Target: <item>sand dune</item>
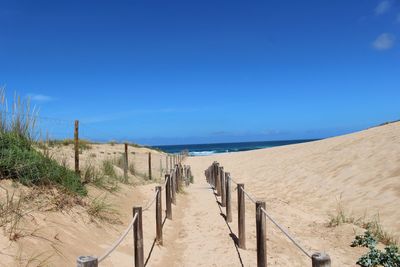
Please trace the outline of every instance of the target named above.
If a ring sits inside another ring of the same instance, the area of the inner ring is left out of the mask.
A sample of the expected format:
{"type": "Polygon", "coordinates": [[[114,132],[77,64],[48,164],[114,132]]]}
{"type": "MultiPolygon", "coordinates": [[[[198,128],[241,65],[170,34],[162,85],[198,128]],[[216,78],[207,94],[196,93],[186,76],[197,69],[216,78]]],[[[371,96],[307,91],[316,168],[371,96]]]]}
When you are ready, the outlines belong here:
{"type": "MultiPolygon", "coordinates": [[[[356,218],[361,217],[365,220],[373,220],[378,213],[383,228],[397,237],[400,233],[400,213],[398,209],[400,200],[400,123],[395,123],[352,134],[309,143],[238,153],[221,154],[205,157],[190,158],[189,162],[198,176],[216,159],[232,176],[237,181],[245,184],[245,189],[257,198],[266,200],[268,210],[281,224],[285,225],[310,252],[321,250],[326,251],[332,256],[334,266],[353,266],[363,250],[352,248],[348,245],[354,237],[354,231],[358,232],[363,231],[356,226],[349,224],[333,228],[326,227],[330,214],[336,214],[337,206],[341,204],[346,213],[356,218]]],[[[268,222],[268,251],[270,266],[309,266],[309,261],[268,222]]],[[[255,255],[254,227],[255,229],[254,205],[248,201],[247,207],[248,250],[253,251],[253,257],[249,261],[251,267],[254,263],[255,255]]],[[[232,229],[237,233],[235,217],[232,229]]],[[[229,266],[222,263],[216,266],[229,266]]]]}
{"type": "MultiPolygon", "coordinates": [[[[195,183],[186,189],[186,193],[178,195],[177,206],[173,206],[173,221],[167,220],[164,226],[164,246],[152,246],[155,235],[154,211],[150,210],[144,213],[145,258],[151,254],[147,266],[256,266],[255,219],[254,204],[246,200],[247,250],[237,249],[234,244],[234,236],[237,232],[236,190],[232,192],[233,206],[233,222],[227,225],[222,217],[224,210],[219,208],[217,201],[204,177],[204,170],[216,159],[236,181],[244,183],[247,191],[255,197],[266,201],[267,209],[278,222],[285,226],[308,252],[325,251],[331,255],[333,266],[355,266],[355,262],[366,250],[361,248],[352,248],[348,245],[354,238],[355,233],[360,233],[364,230],[354,224],[345,224],[335,227],[328,227],[329,215],[337,213],[336,209],[340,203],[347,215],[372,220],[378,213],[384,229],[396,236],[400,235],[400,213],[398,209],[400,201],[400,122],[352,134],[309,143],[245,152],[186,158],[185,164],[190,164],[195,178],[195,183]]],[[[26,236],[11,244],[5,236],[0,235],[1,255],[0,266],[19,266],[16,258],[5,254],[17,255],[20,249],[24,257],[52,249],[52,243],[61,251],[63,255],[54,254],[48,266],[73,266],[77,255],[84,254],[101,255],[125,228],[131,218],[131,206],[136,205],[145,205],[152,196],[155,184],[134,187],[122,185],[119,192],[108,195],[110,201],[120,211],[122,224],[114,225],[106,222],[98,223],[91,222],[81,207],[77,207],[67,212],[33,212],[30,219],[25,222],[26,227],[37,228],[39,237],[26,236]]],[[[267,221],[267,246],[269,266],[311,266],[310,261],[279,232],[271,223],[267,221]]],[[[128,235],[127,239],[101,266],[132,266],[132,236],[128,235]]],[[[90,189],[92,196],[98,194],[97,189],[90,189]]],[[[96,149],[103,150],[102,145],[96,145],[96,149]]]]}

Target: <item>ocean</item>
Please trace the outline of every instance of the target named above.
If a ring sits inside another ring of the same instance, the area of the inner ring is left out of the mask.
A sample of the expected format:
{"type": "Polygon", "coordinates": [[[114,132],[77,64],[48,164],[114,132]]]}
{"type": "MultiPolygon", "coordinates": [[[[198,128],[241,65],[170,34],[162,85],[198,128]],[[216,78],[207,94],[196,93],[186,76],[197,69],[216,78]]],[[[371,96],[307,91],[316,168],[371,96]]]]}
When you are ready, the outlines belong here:
{"type": "Polygon", "coordinates": [[[223,143],[201,144],[173,145],[169,145],[153,146],[162,150],[169,153],[177,153],[185,150],[189,150],[189,155],[194,156],[203,156],[218,153],[236,152],[253,150],[258,149],[274,147],[308,142],[315,141],[319,139],[301,139],[299,140],[292,140],[270,141],[242,142],[232,143],[223,143]]]}

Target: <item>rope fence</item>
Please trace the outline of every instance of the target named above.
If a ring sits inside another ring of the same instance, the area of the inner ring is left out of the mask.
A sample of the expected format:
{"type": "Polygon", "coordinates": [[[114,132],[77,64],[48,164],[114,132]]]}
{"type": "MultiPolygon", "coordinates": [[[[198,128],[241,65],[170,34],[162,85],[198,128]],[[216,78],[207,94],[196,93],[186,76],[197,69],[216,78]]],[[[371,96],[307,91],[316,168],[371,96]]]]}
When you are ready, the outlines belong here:
{"type": "Polygon", "coordinates": [[[226,207],[226,214],[225,218],[228,223],[232,222],[231,199],[231,181],[236,185],[237,192],[238,218],[238,247],[242,249],[246,249],[245,212],[245,200],[246,196],[256,207],[256,231],[257,253],[257,267],[267,267],[266,232],[266,218],[270,221],[306,256],[311,260],[312,267],[331,267],[331,260],[329,255],[325,253],[319,252],[314,253],[311,255],[297,240],[267,212],[265,201],[260,201],[255,198],[244,189],[244,184],[239,183],[232,179],[229,172],[224,172],[224,168],[220,166],[218,162],[214,162],[205,172],[206,180],[211,186],[217,196],[221,198],[221,207],[226,207]]]}
{"type": "Polygon", "coordinates": [[[162,221],[162,199],[161,194],[164,188],[166,202],[165,213],[167,219],[172,220],[172,195],[181,192],[184,184],[187,186],[191,183],[193,183],[193,178],[190,166],[181,164],[184,159],[183,156],[170,172],[165,175],[165,182],[160,186],[155,186],[155,194],[145,207],[137,206],[133,207],[133,218],[127,227],[121,235],[100,257],[92,256],[79,256],[77,259],[77,267],[96,267],[115,251],[132,229],[134,240],[134,267],[144,267],[144,257],[143,234],[143,223],[142,212],[147,211],[156,203],[156,236],[155,240],[159,245],[163,245],[163,237],[162,230],[163,226],[162,221]]]}

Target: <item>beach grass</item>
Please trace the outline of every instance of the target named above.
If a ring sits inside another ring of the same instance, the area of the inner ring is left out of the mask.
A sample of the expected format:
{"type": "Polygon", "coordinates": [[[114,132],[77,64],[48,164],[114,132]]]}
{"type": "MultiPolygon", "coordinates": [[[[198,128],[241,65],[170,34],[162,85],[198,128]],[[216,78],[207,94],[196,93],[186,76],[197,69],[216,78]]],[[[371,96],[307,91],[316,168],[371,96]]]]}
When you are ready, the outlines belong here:
{"type": "Polygon", "coordinates": [[[29,100],[24,101],[19,97],[15,95],[11,113],[8,112],[5,92],[2,88],[0,95],[0,179],[12,179],[18,181],[23,184],[29,186],[35,185],[40,186],[57,186],[67,191],[81,195],[86,195],[87,191],[80,181],[80,177],[70,170],[65,167],[60,165],[54,160],[39,152],[35,149],[36,121],[38,115],[36,111],[31,108],[29,100]]]}

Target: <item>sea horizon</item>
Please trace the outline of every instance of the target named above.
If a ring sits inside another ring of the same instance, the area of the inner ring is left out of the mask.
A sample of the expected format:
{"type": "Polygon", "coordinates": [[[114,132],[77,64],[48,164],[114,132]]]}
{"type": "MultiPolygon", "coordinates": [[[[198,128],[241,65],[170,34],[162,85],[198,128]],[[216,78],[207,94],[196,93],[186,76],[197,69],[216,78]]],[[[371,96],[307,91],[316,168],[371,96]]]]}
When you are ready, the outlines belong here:
{"type": "Polygon", "coordinates": [[[155,145],[150,147],[159,149],[165,152],[170,153],[177,153],[182,151],[187,150],[190,156],[205,156],[215,154],[247,151],[259,149],[269,148],[288,145],[310,142],[320,140],[322,139],[292,139],[290,140],[262,141],[231,142],[213,143],[190,144],[168,145],[155,145]]]}

